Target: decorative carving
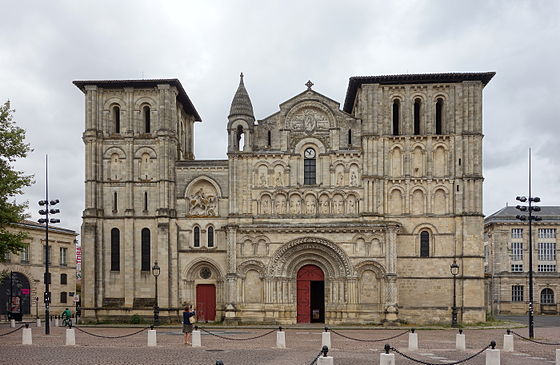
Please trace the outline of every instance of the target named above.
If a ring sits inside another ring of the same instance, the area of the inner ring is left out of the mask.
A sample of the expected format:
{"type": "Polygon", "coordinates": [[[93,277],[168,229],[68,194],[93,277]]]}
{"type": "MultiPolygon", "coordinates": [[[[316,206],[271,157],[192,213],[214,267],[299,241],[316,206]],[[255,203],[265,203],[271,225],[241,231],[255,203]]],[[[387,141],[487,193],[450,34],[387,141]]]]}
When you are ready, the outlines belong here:
{"type": "Polygon", "coordinates": [[[292,116],[291,125],[294,130],[302,130],[307,133],[311,133],[317,129],[325,130],[329,128],[329,121],[327,115],[317,109],[313,108],[306,108],[299,111],[294,115],[292,116]]]}
{"type": "Polygon", "coordinates": [[[212,274],[211,270],[207,267],[202,267],[200,271],[200,277],[203,279],[207,279],[211,278],[212,274]]]}
{"type": "Polygon", "coordinates": [[[189,211],[190,215],[201,216],[217,216],[216,207],[217,201],[217,197],[206,193],[203,188],[199,188],[189,199],[190,205],[189,211]]]}
{"type": "Polygon", "coordinates": [[[350,260],[345,252],[337,245],[330,241],[322,238],[310,237],[304,237],[289,242],[285,244],[276,251],[270,261],[267,272],[269,276],[277,276],[290,275],[291,273],[282,272],[286,269],[286,263],[291,261],[298,256],[298,252],[305,250],[315,250],[335,268],[340,271],[336,274],[341,276],[350,277],[354,275],[354,271],[350,260]]]}

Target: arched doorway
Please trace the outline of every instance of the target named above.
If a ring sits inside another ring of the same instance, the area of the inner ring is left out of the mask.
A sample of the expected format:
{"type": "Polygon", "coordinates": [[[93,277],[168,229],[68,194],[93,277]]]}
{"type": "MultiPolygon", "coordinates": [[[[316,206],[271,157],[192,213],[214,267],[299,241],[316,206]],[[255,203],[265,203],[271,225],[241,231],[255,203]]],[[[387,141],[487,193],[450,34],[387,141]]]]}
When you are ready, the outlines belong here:
{"type": "Polygon", "coordinates": [[[31,305],[30,284],[28,278],[20,272],[10,271],[4,280],[0,284],[0,314],[4,315],[8,312],[20,313],[21,315],[30,314],[31,305]],[[11,300],[11,306],[10,303],[10,298],[11,300]]]}
{"type": "Polygon", "coordinates": [[[307,323],[324,322],[325,315],[324,274],[320,268],[314,265],[305,265],[298,270],[297,277],[297,323],[307,323]]]}

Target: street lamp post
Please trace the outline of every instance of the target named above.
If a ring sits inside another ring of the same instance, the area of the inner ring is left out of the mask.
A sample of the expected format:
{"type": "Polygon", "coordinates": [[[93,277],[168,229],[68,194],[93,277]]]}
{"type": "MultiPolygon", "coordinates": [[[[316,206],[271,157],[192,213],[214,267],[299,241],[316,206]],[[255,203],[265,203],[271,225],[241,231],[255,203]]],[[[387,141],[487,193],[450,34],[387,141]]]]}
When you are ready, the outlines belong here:
{"type": "Polygon", "coordinates": [[[49,205],[55,205],[59,203],[58,199],[48,201],[48,156],[46,156],[45,163],[45,200],[41,200],[38,204],[46,208],[39,210],[39,214],[46,217],[38,220],[38,222],[45,225],[45,271],[44,276],[45,290],[44,294],[45,314],[45,333],[46,335],[50,334],[50,324],[49,317],[50,319],[49,307],[51,300],[51,294],[49,288],[50,281],[49,264],[49,241],[48,237],[49,229],[49,223],[59,223],[61,220],[53,218],[49,219],[49,214],[56,214],[60,212],[59,209],[49,209],[49,205]]]}
{"type": "Polygon", "coordinates": [[[156,260],[152,268],[152,273],[155,278],[155,301],[153,313],[153,319],[154,325],[159,325],[159,316],[158,295],[158,277],[160,274],[160,268],[158,264],[156,260]]]}
{"type": "Polygon", "coordinates": [[[452,324],[451,322],[452,327],[458,327],[458,321],[457,319],[458,315],[458,311],[456,303],[456,276],[458,275],[459,271],[459,266],[454,259],[453,263],[450,265],[450,269],[451,273],[453,276],[453,295],[452,316],[452,324]]]}
{"type": "Polygon", "coordinates": [[[528,216],[522,215],[517,215],[516,218],[522,221],[528,221],[529,237],[528,241],[529,245],[528,249],[529,251],[529,271],[528,275],[529,287],[529,306],[528,310],[529,322],[529,337],[534,339],[534,316],[533,318],[534,311],[533,288],[533,259],[532,236],[532,222],[542,220],[542,218],[534,215],[531,213],[540,211],[541,208],[532,204],[540,202],[540,197],[532,197],[531,186],[531,149],[529,149],[529,160],[528,167],[529,165],[528,180],[528,198],[524,196],[517,196],[515,199],[523,203],[528,202],[527,206],[516,205],[516,209],[522,212],[527,212],[528,216]]]}

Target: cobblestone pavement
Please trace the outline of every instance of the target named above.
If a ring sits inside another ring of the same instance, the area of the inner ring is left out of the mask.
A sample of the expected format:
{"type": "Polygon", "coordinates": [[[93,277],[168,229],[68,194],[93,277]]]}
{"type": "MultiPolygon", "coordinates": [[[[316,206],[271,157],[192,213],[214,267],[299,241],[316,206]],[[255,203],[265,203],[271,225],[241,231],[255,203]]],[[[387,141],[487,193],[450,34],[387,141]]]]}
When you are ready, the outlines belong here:
{"type": "MultiPolygon", "coordinates": [[[[44,335],[44,328],[32,327],[33,345],[21,345],[22,331],[1,337],[11,329],[3,324],[0,328],[0,364],[165,364],[214,365],[217,360],[222,360],[225,365],[281,365],[309,365],[321,349],[321,329],[304,328],[286,329],[287,349],[275,349],[276,337],[275,332],[258,339],[246,341],[238,341],[222,339],[202,332],[202,348],[193,348],[182,344],[183,339],[179,328],[163,327],[157,330],[158,347],[147,347],[147,331],[123,338],[103,338],[76,331],[76,346],[65,346],[65,329],[58,327],[52,328],[50,336],[44,335]]],[[[338,333],[355,339],[370,340],[382,339],[403,333],[403,329],[341,329],[332,334],[332,348],[328,355],[333,356],[335,365],[360,365],[379,364],[379,354],[386,342],[410,357],[429,363],[444,364],[464,359],[474,354],[495,340],[498,348],[502,348],[505,329],[475,329],[465,330],[467,351],[455,351],[456,330],[418,330],[419,351],[408,351],[408,333],[397,338],[376,342],[358,341],[342,337],[338,333]]],[[[555,363],[555,350],[560,347],[535,344],[514,337],[515,353],[501,352],[501,365],[518,364],[530,365],[555,363]]],[[[265,334],[271,329],[252,329],[239,327],[226,329],[207,329],[212,333],[230,338],[241,339],[265,334]]],[[[141,328],[118,328],[84,327],[85,331],[102,336],[121,336],[137,332],[141,328]]],[[[536,339],[551,342],[560,342],[560,328],[536,328],[536,339]]],[[[484,353],[465,363],[482,365],[486,363],[484,353]]],[[[396,364],[416,364],[397,354],[396,364]]],[[[527,328],[514,330],[521,335],[527,336],[527,328]]]]}

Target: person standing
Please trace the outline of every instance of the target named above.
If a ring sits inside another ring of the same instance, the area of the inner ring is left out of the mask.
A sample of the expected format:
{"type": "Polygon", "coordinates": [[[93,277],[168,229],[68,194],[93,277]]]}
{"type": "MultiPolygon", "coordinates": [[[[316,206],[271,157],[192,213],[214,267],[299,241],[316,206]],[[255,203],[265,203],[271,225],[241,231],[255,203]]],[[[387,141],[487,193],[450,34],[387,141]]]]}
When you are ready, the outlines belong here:
{"type": "Polygon", "coordinates": [[[184,344],[191,344],[191,338],[193,329],[193,325],[191,322],[191,318],[193,318],[193,320],[196,313],[194,309],[191,312],[191,307],[192,306],[188,305],[184,308],[183,317],[183,326],[184,340],[184,344]]]}

